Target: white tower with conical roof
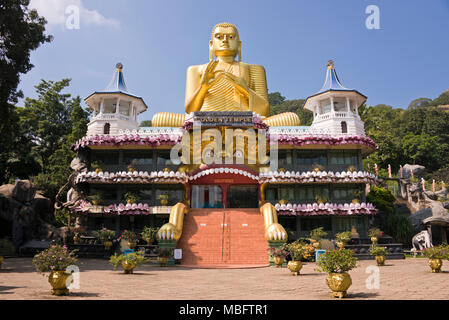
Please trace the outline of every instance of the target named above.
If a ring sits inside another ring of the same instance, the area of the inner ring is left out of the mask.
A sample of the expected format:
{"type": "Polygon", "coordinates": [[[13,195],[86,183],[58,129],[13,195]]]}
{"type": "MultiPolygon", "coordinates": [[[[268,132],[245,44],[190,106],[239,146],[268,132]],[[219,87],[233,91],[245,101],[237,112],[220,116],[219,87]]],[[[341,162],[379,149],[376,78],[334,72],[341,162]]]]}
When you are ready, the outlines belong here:
{"type": "Polygon", "coordinates": [[[319,92],[307,98],[304,104],[304,108],[313,112],[314,119],[310,129],[335,135],[347,134],[365,136],[364,124],[361,120],[358,114],[358,108],[366,101],[367,97],[355,90],[346,88],[341,83],[334,67],[334,63],[331,59],[327,65],[327,70],[325,82],[323,86],[319,92]]]}
{"type": "Polygon", "coordinates": [[[95,92],[86,98],[85,101],[89,108],[94,111],[93,117],[88,125],[87,136],[96,135],[118,135],[120,130],[133,130],[138,129],[137,115],[147,110],[147,106],[141,97],[131,94],[125,84],[123,73],[123,65],[120,63],[116,63],[116,70],[112,79],[108,85],[103,91],[95,92]]]}

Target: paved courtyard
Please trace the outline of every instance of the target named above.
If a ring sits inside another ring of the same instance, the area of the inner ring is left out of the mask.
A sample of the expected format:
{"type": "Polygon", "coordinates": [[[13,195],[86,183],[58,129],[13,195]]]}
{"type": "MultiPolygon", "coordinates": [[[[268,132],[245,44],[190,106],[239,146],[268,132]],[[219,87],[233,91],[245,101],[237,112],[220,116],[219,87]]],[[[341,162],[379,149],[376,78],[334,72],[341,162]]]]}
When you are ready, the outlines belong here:
{"type": "MultiPolygon", "coordinates": [[[[175,300],[194,299],[208,300],[237,299],[283,300],[290,299],[330,299],[328,294],[329,290],[325,282],[326,274],[315,272],[315,263],[305,263],[300,276],[291,276],[288,269],[270,267],[246,269],[197,269],[177,266],[162,268],[154,264],[144,265],[136,269],[133,275],[124,274],[121,269],[114,270],[107,260],[89,259],[81,259],[79,264],[80,270],[80,289],[71,290],[71,295],[67,297],[54,297],[49,294],[50,286],[46,278],[34,271],[30,258],[6,258],[0,273],[0,300],[11,299],[56,299],[60,300],[93,299],[156,299],[161,300],[170,299],[175,300]]],[[[359,267],[350,272],[353,284],[348,291],[348,299],[442,299],[449,300],[449,261],[444,261],[441,274],[431,273],[426,259],[418,258],[387,261],[385,266],[379,268],[380,274],[379,289],[366,287],[366,279],[374,274],[367,267],[376,265],[374,261],[359,261],[359,267]]]]}

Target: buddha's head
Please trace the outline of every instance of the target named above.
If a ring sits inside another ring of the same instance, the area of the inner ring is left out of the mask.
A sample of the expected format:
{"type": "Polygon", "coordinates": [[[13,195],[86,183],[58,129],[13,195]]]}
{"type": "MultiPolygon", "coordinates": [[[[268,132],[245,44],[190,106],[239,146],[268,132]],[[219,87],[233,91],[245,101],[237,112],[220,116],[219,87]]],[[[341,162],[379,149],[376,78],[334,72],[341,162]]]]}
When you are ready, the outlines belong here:
{"type": "Polygon", "coordinates": [[[236,26],[230,23],[220,23],[215,25],[212,31],[212,36],[209,44],[210,56],[210,60],[212,60],[214,54],[216,57],[223,56],[230,56],[235,57],[238,53],[240,61],[241,57],[241,43],[238,32],[236,26]]]}

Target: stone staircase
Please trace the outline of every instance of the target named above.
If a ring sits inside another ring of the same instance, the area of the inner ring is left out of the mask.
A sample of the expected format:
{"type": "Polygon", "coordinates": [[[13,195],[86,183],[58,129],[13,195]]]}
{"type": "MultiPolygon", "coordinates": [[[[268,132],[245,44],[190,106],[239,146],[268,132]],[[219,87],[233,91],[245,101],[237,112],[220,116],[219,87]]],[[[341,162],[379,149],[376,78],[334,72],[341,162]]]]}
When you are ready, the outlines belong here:
{"type": "Polygon", "coordinates": [[[268,265],[268,244],[264,236],[264,225],[263,218],[258,209],[192,209],[185,215],[184,222],[183,233],[178,243],[177,247],[183,249],[183,256],[181,262],[184,265],[268,265]]]}

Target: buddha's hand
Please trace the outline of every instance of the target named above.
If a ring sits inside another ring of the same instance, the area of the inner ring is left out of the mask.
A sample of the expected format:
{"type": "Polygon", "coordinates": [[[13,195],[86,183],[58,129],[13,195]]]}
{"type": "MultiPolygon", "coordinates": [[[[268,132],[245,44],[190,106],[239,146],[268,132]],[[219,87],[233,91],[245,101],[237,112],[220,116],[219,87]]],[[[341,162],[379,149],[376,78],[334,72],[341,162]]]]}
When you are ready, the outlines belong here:
{"type": "Polygon", "coordinates": [[[277,241],[285,242],[287,239],[287,233],[283,227],[278,223],[274,223],[270,225],[269,225],[265,232],[265,234],[266,240],[277,241]]]}
{"type": "Polygon", "coordinates": [[[173,240],[177,238],[177,234],[178,232],[176,226],[170,223],[166,223],[158,230],[157,235],[157,239],[168,240],[173,240]]]}
{"type": "Polygon", "coordinates": [[[208,63],[205,70],[204,71],[201,78],[201,85],[202,87],[208,89],[211,85],[211,81],[212,83],[215,78],[215,71],[214,71],[219,61],[215,60],[208,63]]]}

